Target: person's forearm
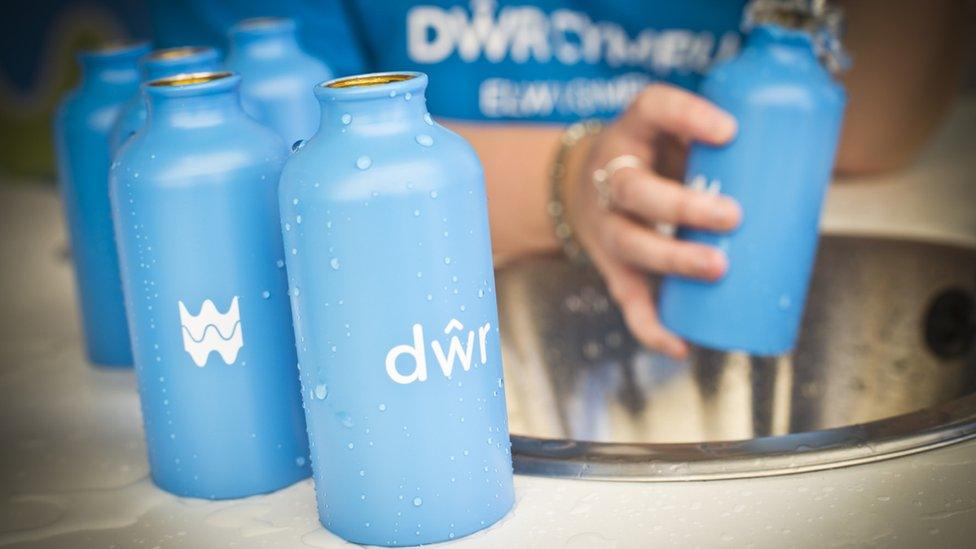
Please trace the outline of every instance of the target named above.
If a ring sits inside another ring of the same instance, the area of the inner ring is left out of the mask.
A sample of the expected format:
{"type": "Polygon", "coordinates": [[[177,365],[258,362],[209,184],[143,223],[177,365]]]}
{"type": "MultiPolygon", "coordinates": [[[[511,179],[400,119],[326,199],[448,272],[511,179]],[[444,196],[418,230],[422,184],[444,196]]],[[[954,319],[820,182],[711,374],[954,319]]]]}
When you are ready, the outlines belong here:
{"type": "Polygon", "coordinates": [[[836,166],[838,172],[850,174],[877,172],[903,167],[917,156],[947,111],[956,93],[963,64],[964,42],[968,20],[966,2],[962,0],[934,0],[922,4],[914,0],[842,0],[838,3],[845,13],[845,44],[852,56],[852,68],[843,77],[849,99],[836,166]]]}
{"type": "Polygon", "coordinates": [[[442,121],[444,125],[463,136],[474,148],[484,166],[493,251],[496,267],[525,256],[558,249],[547,208],[549,193],[548,171],[563,128],[555,126],[521,125],[508,124],[500,125],[450,121],[442,121]]]}

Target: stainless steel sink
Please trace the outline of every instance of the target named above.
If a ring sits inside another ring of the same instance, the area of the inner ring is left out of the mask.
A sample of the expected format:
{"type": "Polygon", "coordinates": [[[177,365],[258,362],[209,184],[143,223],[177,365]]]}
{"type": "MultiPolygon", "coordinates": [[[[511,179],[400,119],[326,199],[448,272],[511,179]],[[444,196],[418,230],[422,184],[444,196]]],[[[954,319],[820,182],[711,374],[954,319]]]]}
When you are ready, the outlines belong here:
{"type": "Polygon", "coordinates": [[[976,250],[945,244],[863,237],[826,236],[821,243],[798,348],[790,357],[760,357],[695,348],[687,361],[677,362],[643,349],[630,337],[597,274],[556,257],[537,258],[506,268],[496,276],[515,467],[522,474],[628,480],[692,480],[774,475],[849,465],[918,452],[976,437],[976,250]]]}

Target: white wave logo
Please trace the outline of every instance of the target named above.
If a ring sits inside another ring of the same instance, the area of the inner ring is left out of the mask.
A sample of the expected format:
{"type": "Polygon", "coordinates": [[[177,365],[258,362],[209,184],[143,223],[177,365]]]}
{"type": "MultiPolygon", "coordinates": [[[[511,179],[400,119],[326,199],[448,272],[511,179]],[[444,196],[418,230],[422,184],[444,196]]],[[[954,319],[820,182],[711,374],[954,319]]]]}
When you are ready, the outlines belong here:
{"type": "Polygon", "coordinates": [[[197,316],[190,314],[183,302],[178,301],[184,348],[198,367],[204,367],[211,352],[217,352],[227,365],[235,364],[239,352],[243,345],[243,336],[239,310],[238,296],[234,296],[226,313],[220,313],[210,298],[204,301],[197,316]]]}

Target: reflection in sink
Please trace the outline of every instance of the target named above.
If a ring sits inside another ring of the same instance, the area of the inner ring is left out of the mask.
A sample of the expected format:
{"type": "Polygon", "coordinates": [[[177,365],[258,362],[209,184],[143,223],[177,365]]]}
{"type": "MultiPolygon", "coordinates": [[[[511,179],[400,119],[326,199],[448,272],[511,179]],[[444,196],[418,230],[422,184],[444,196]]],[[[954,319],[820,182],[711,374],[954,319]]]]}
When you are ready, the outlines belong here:
{"type": "MultiPolygon", "coordinates": [[[[976,294],[976,252],[966,248],[910,241],[835,236],[822,239],[798,347],[793,356],[759,357],[694,348],[689,361],[678,362],[642,349],[629,335],[597,274],[556,257],[536,258],[498,272],[498,292],[510,418],[517,468],[521,453],[574,447],[577,454],[596,451],[605,457],[660,452],[663,444],[748,440],[766,436],[763,448],[791,449],[790,442],[817,442],[832,448],[853,444],[849,430],[839,429],[925,409],[949,421],[939,407],[976,392],[976,330],[972,295],[976,294]],[[816,436],[809,431],[835,429],[816,436]]],[[[901,437],[908,423],[872,423],[886,439],[901,437]]],[[[913,425],[916,431],[937,427],[938,418],[913,425]]],[[[970,406],[955,410],[965,416],[976,410],[976,399],[970,399],[970,406]]],[[[703,446],[686,444],[670,448],[681,453],[703,446]]],[[[855,439],[863,446],[882,441],[855,439]]]]}

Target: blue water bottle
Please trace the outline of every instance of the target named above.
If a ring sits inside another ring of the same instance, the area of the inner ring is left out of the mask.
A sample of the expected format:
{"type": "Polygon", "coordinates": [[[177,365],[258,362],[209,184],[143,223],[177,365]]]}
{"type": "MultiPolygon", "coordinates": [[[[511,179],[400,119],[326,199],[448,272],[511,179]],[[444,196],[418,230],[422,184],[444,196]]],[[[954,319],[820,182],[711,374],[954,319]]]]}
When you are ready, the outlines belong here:
{"type": "Polygon", "coordinates": [[[288,145],[311,136],[318,129],[319,107],[311,90],[315,85],[332,77],[332,72],[321,62],[303,51],[298,42],[295,23],[292,19],[267,17],[245,20],[233,26],[229,32],[229,52],[225,64],[227,69],[242,75],[241,96],[245,111],[257,120],[279,133],[288,145]]]}
{"type": "MultiPolygon", "coordinates": [[[[778,355],[791,351],[796,340],[818,238],[820,209],[831,175],[845,101],[844,91],[820,62],[814,34],[805,29],[791,28],[786,21],[804,21],[803,17],[782,18],[775,10],[752,13],[757,26],[749,34],[746,46],[737,57],[713,69],[703,82],[702,95],[737,118],[740,131],[728,146],[693,145],[688,162],[686,183],[705,192],[720,192],[736,199],[743,209],[742,225],[727,235],[698,230],[681,230],[679,238],[718,247],[729,257],[729,270],[719,282],[705,282],[676,277],[666,277],[661,288],[660,313],[664,325],[695,344],[722,350],[739,350],[758,355],[778,355]]],[[[760,2],[775,7],[778,3],[760,2]]]]}
{"type": "MultiPolygon", "coordinates": [[[[208,72],[218,70],[219,54],[214,48],[199,46],[188,46],[154,50],[140,59],[142,81],[145,82],[183,73],[208,72]]],[[[147,115],[145,99],[138,90],[123,107],[112,129],[110,136],[110,150],[113,155],[124,142],[144,125],[147,115]]]]}
{"type": "Polygon", "coordinates": [[[109,133],[122,106],[138,89],[139,79],[137,60],[150,49],[147,43],[115,46],[81,53],[79,57],[82,75],[81,84],[65,98],[56,115],[54,131],[60,185],[75,270],[86,350],[90,361],[99,365],[128,366],[133,363],[114,239],[108,192],[109,148],[109,133]]]}
{"type": "Polygon", "coordinates": [[[277,181],[287,151],[279,137],[247,116],[239,106],[239,76],[224,72],[179,75],[143,85],[150,109],[146,126],[121,149],[111,173],[112,203],[134,347],[136,369],[152,478],[162,488],[178,495],[213,499],[241,497],[282,488],[309,475],[308,454],[277,208],[277,181]]]}
{"type": "Polygon", "coordinates": [[[328,529],[352,542],[387,546],[424,544],[452,539],[485,528],[506,514],[513,504],[512,472],[485,192],[481,166],[467,142],[432,120],[425,107],[426,75],[418,73],[382,73],[337,80],[315,87],[322,109],[320,130],[285,163],[279,192],[289,280],[320,520],[328,529]]]}

